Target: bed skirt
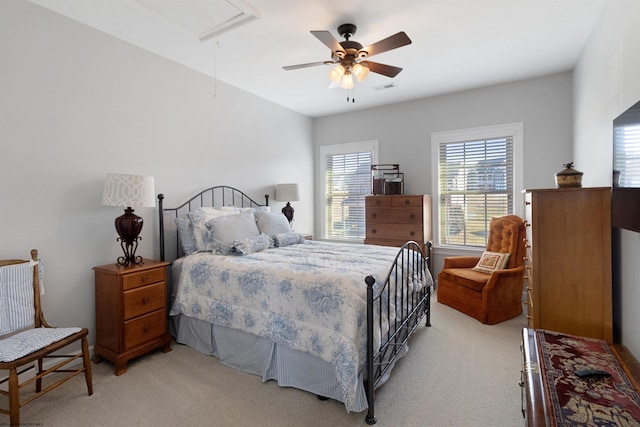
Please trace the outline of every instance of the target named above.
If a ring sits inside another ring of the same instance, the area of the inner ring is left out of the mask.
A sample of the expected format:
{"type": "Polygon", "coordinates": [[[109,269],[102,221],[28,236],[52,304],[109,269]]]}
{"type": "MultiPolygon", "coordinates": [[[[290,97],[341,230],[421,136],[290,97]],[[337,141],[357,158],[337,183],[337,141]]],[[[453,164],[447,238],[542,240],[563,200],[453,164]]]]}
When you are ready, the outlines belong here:
{"type": "MultiPolygon", "coordinates": [[[[328,362],[304,352],[288,348],[269,339],[238,330],[222,326],[213,325],[205,321],[182,315],[170,317],[170,331],[178,343],[187,345],[204,354],[216,356],[225,365],[261,377],[263,381],[274,380],[282,387],[292,387],[310,392],[319,396],[334,399],[343,403],[342,391],[333,366],[328,362]]],[[[352,405],[346,407],[347,411],[358,412],[366,411],[368,407],[364,385],[364,368],[359,374],[359,383],[356,392],[356,398],[352,405]]],[[[385,377],[377,386],[385,382],[385,377]]],[[[406,347],[402,354],[408,351],[406,347]]]]}

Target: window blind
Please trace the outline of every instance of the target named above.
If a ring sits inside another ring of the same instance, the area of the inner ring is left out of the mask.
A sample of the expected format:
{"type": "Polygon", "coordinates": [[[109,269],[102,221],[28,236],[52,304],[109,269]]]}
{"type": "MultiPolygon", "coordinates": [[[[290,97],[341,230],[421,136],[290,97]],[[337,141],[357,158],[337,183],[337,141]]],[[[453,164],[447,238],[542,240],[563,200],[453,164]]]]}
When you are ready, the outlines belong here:
{"type": "Polygon", "coordinates": [[[439,145],[439,154],[440,242],[448,245],[486,246],[489,224],[492,218],[513,213],[513,137],[500,137],[498,138],[459,142],[444,142],[439,145]]]}
{"type": "Polygon", "coordinates": [[[614,162],[613,169],[619,172],[618,185],[622,187],[640,187],[640,125],[636,124],[617,126],[614,127],[614,162]]]}
{"type": "Polygon", "coordinates": [[[365,236],[365,196],[371,194],[371,167],[373,155],[372,151],[357,152],[325,155],[325,164],[326,204],[325,202],[326,234],[327,239],[346,240],[363,240],[365,236]]]}

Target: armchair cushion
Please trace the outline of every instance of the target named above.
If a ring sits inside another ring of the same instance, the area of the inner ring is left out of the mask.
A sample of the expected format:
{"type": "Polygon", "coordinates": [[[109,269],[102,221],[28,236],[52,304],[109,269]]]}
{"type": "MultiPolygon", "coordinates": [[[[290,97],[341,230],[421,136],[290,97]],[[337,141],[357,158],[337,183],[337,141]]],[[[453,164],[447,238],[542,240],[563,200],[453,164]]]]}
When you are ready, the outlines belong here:
{"type": "Polygon", "coordinates": [[[439,281],[446,281],[479,292],[481,292],[489,280],[491,276],[490,274],[483,273],[475,271],[471,268],[455,268],[453,269],[444,269],[440,272],[439,281]]]}

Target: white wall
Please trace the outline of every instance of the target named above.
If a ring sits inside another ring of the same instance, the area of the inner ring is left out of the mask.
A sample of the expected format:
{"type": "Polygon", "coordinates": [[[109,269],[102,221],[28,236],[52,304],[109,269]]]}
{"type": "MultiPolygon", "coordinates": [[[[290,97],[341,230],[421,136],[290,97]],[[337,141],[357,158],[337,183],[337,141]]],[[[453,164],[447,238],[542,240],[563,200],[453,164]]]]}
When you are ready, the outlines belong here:
{"type": "MultiPolygon", "coordinates": [[[[379,163],[398,163],[404,173],[406,194],[431,194],[431,132],[460,129],[516,122],[524,122],[524,188],[551,188],[555,186],[554,174],[563,169],[563,164],[572,160],[572,73],[565,72],[548,76],[403,103],[356,112],[315,119],[314,140],[316,156],[321,145],[375,139],[379,140],[379,163]]],[[[440,272],[444,256],[451,255],[436,247],[434,251],[434,273],[440,272]]]]}
{"type": "MultiPolygon", "coordinates": [[[[584,173],[583,182],[584,186],[610,186],[612,177],[612,120],[640,99],[640,26],[637,21],[640,16],[640,1],[609,0],[584,50],[574,72],[575,156],[577,164],[584,173]]],[[[640,357],[640,312],[636,307],[640,300],[640,265],[637,260],[640,252],[640,233],[622,231],[621,287],[618,300],[621,340],[636,356],[640,357]]]]}
{"type": "MultiPolygon", "coordinates": [[[[49,321],[59,326],[78,325],[94,328],[93,266],[111,263],[121,254],[113,222],[124,210],[100,205],[105,173],[118,172],[155,176],[156,192],[165,194],[167,207],[174,206],[198,190],[221,184],[239,187],[261,203],[266,192],[273,196],[276,182],[300,182],[302,200],[295,203],[297,231],[313,230],[312,119],[220,82],[215,96],[213,79],[22,0],[1,0],[0,11],[0,258],[28,257],[30,248],[38,248],[46,266],[44,309],[49,321]]],[[[157,209],[135,209],[146,220],[138,254],[158,258],[157,209]]],[[[280,210],[284,203],[273,202],[274,210],[280,210]]]]}

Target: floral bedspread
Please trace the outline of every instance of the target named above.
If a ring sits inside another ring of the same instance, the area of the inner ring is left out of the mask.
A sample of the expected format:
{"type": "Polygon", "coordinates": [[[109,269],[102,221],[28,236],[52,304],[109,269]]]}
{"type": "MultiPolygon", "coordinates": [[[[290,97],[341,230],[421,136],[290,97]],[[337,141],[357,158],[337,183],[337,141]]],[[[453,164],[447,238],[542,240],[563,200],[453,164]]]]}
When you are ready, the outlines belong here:
{"type": "MultiPolygon", "coordinates": [[[[356,395],[359,371],[366,365],[366,285],[363,279],[371,273],[379,283],[384,281],[399,248],[369,245],[342,244],[317,241],[308,241],[302,244],[270,249],[243,256],[225,256],[202,253],[192,254],[183,260],[176,298],[170,315],[182,314],[218,325],[239,329],[260,336],[267,337],[275,342],[296,350],[307,352],[332,364],[342,388],[343,401],[348,411],[356,395]]],[[[433,283],[428,273],[422,282],[415,281],[411,285],[414,292],[433,283]]],[[[375,330],[374,348],[379,348],[380,336],[387,331],[375,330]]],[[[383,318],[383,330],[389,323],[389,319],[383,318]]],[[[391,317],[396,307],[391,307],[391,317]]]]}

